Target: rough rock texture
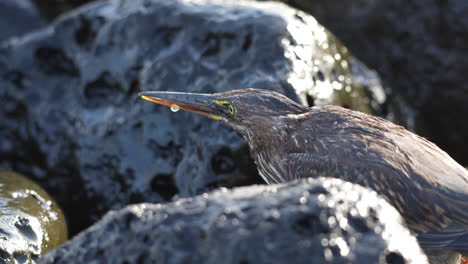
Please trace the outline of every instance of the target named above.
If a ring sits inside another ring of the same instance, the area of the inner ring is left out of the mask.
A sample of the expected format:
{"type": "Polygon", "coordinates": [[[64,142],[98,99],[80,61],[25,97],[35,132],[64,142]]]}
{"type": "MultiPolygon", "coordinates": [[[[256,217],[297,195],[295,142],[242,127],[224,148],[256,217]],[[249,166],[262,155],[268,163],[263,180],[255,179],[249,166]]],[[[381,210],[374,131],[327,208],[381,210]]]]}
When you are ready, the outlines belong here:
{"type": "Polygon", "coordinates": [[[138,202],[159,202],[172,199],[174,195],[187,196],[198,194],[217,186],[233,186],[260,182],[245,143],[239,136],[218,122],[188,113],[171,114],[168,109],[137,99],[137,92],[148,90],[211,92],[250,87],[273,89],[302,102],[321,104],[335,102],[365,111],[384,112],[385,95],[377,76],[354,58],[310,16],[281,4],[229,1],[242,6],[232,6],[221,1],[210,1],[210,5],[201,1],[131,0],[95,2],[61,18],[40,32],[0,46],[0,167],[20,172],[40,182],[61,204],[70,220],[72,234],[101,217],[107,210],[138,202]]]}
{"type": "Polygon", "coordinates": [[[242,187],[231,190],[222,189],[215,192],[163,205],[143,204],[130,206],[122,210],[107,214],[102,220],[61,247],[40,259],[37,263],[164,263],[168,264],[183,263],[227,263],[391,263],[426,263],[426,259],[414,238],[401,223],[402,219],[395,209],[373,192],[359,186],[336,179],[318,178],[283,185],[242,187]]]}
{"type": "Polygon", "coordinates": [[[403,96],[414,109],[414,127],[416,132],[436,143],[464,165],[468,165],[468,149],[465,143],[468,133],[468,74],[468,51],[467,47],[468,37],[468,5],[466,0],[437,1],[401,0],[394,1],[380,0],[369,1],[357,0],[349,1],[331,0],[317,1],[285,0],[285,2],[309,12],[341,39],[357,57],[377,70],[384,80],[390,84],[396,94],[403,96]]]}
{"type": "Polygon", "coordinates": [[[0,171],[0,263],[17,263],[24,264],[29,263],[39,256],[64,243],[67,238],[67,225],[63,214],[57,204],[47,195],[43,189],[31,181],[16,173],[0,171]]]}
{"type": "Polygon", "coordinates": [[[44,20],[40,16],[33,3],[29,0],[0,0],[0,42],[14,36],[18,37],[26,33],[39,28],[46,24],[44,20]]]}

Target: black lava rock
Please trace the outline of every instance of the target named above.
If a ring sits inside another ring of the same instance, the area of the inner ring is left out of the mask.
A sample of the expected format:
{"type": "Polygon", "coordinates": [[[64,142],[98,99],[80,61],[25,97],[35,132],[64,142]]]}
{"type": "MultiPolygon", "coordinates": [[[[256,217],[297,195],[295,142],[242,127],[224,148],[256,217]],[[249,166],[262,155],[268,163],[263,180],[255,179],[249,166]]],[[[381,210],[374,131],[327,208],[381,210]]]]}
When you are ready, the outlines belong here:
{"type": "Polygon", "coordinates": [[[370,1],[355,0],[351,1],[330,0],[318,1],[286,0],[283,1],[306,11],[313,15],[341,39],[357,57],[378,71],[381,76],[393,88],[393,94],[405,100],[414,109],[413,115],[406,124],[444,149],[461,164],[468,165],[468,149],[464,143],[468,134],[468,74],[468,51],[467,47],[468,39],[468,6],[466,0],[440,1],[399,0],[395,1],[380,0],[370,1]]]}
{"type": "Polygon", "coordinates": [[[40,17],[39,13],[36,9],[35,5],[29,0],[2,0],[0,3],[0,42],[5,40],[11,37],[18,37],[26,33],[34,30],[46,25],[45,20],[40,17]]]}
{"type": "Polygon", "coordinates": [[[109,213],[99,222],[70,241],[60,248],[39,259],[39,264],[54,263],[164,263],[168,264],[183,263],[224,263],[228,264],[251,263],[428,263],[415,239],[401,223],[402,219],[396,210],[375,193],[359,186],[336,179],[318,178],[282,185],[241,187],[230,190],[222,189],[215,192],[162,205],[146,204],[133,205],[118,211],[109,213]]]}
{"type": "Polygon", "coordinates": [[[213,92],[250,87],[273,89],[303,103],[316,104],[349,102],[348,106],[365,111],[378,110],[386,98],[378,77],[350,55],[343,46],[310,16],[279,3],[215,1],[118,0],[98,2],[83,7],[60,18],[41,32],[0,45],[0,167],[17,171],[40,182],[61,204],[69,219],[72,235],[90,224],[110,209],[120,208],[130,203],[169,201],[176,195],[184,197],[201,193],[219,186],[236,186],[261,182],[243,139],[221,123],[188,113],[172,114],[166,109],[136,98],[139,91],[158,90],[213,92]]]}

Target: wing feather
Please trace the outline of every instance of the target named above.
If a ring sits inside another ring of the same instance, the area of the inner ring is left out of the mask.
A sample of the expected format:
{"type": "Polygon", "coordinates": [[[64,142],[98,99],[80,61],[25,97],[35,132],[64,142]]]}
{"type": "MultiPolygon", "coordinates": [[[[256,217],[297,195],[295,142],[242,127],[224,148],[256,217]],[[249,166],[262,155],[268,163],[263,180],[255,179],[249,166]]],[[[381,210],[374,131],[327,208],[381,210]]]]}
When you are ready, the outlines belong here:
{"type": "Polygon", "coordinates": [[[283,165],[291,179],[320,176],[335,177],[365,186],[378,192],[400,211],[410,228],[415,232],[438,231],[424,234],[421,239],[426,242],[438,235],[442,243],[458,245],[466,242],[466,232],[468,228],[468,171],[453,160],[450,156],[428,141],[384,119],[340,108],[329,106],[310,113],[309,118],[303,118],[297,129],[290,131],[291,140],[283,145],[284,156],[283,165]],[[449,225],[456,226],[458,231],[442,230],[449,225]]]}
{"type": "Polygon", "coordinates": [[[461,251],[468,251],[468,231],[451,227],[445,228],[447,229],[437,231],[421,233],[416,236],[421,246],[427,248],[448,248],[455,249],[461,251]]]}

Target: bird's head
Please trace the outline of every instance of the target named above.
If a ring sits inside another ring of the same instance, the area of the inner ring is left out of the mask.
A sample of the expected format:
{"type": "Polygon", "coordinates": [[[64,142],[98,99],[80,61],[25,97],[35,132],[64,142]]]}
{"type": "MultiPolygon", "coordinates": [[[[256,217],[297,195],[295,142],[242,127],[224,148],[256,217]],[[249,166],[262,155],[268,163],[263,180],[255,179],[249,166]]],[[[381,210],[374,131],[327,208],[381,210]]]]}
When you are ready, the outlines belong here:
{"type": "Polygon", "coordinates": [[[139,93],[139,96],[146,100],[170,107],[173,109],[179,109],[186,110],[207,116],[216,120],[222,120],[235,130],[245,136],[253,131],[260,131],[271,128],[280,118],[292,114],[300,114],[308,109],[298,104],[281,94],[273,91],[249,88],[220,93],[210,94],[187,93],[181,92],[168,92],[152,91],[139,93]]]}

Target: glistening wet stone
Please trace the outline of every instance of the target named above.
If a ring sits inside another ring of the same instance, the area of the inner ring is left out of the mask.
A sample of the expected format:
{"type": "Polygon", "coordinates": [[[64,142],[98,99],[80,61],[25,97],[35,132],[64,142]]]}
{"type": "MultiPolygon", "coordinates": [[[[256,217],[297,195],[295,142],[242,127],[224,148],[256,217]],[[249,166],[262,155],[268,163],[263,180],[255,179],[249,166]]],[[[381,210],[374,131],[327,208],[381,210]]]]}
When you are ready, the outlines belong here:
{"type": "Polygon", "coordinates": [[[223,189],[202,195],[165,204],[141,204],[129,206],[121,210],[110,212],[100,221],[58,249],[39,259],[38,264],[83,263],[95,262],[112,263],[204,263],[209,264],[270,263],[389,263],[385,261],[402,260],[406,263],[428,263],[416,240],[402,224],[402,219],[396,210],[374,192],[359,186],[336,179],[318,178],[280,185],[240,187],[231,190],[223,189]],[[369,215],[375,215],[375,221],[368,221],[369,215]]]}
{"type": "Polygon", "coordinates": [[[357,60],[324,28],[311,16],[280,3],[261,3],[250,1],[208,1],[118,0],[97,2],[62,16],[47,28],[19,40],[5,43],[0,46],[0,152],[0,167],[20,172],[40,181],[57,199],[71,220],[71,233],[75,234],[98,219],[110,209],[120,208],[134,201],[161,202],[172,197],[187,197],[205,192],[219,186],[234,186],[261,182],[243,139],[219,122],[180,111],[173,115],[169,110],[137,99],[137,92],[151,90],[189,91],[210,93],[249,87],[273,89],[301,102],[314,104],[341,103],[363,111],[381,111],[386,96],[378,77],[357,60]],[[230,156],[213,157],[223,149],[229,150],[230,156]],[[160,185],[165,182],[169,184],[169,193],[160,185]]]}
{"type": "Polygon", "coordinates": [[[29,263],[46,252],[64,243],[67,238],[67,226],[65,217],[58,206],[43,189],[36,184],[17,173],[1,171],[0,174],[0,263],[29,263]]]}

